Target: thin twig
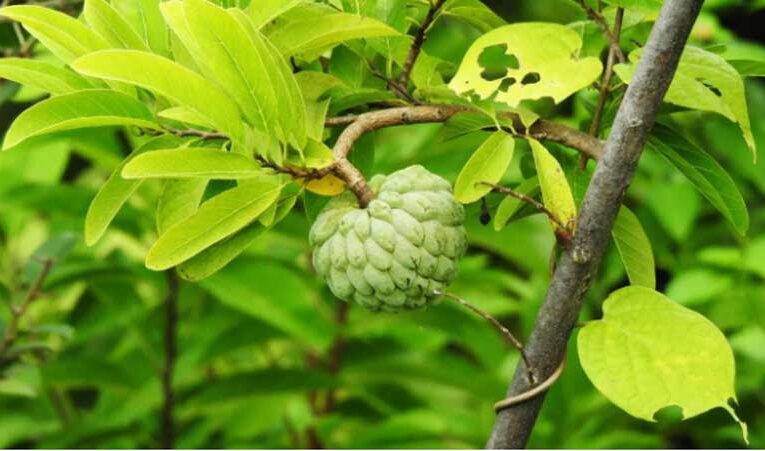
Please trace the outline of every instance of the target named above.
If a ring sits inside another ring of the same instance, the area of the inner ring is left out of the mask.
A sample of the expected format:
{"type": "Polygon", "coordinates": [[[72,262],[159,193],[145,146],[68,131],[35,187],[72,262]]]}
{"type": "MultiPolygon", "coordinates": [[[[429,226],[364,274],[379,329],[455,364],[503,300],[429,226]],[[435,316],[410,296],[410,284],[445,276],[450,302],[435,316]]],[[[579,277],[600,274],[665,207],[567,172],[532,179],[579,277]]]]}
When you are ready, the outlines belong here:
{"type": "Polygon", "coordinates": [[[621,64],[626,61],[624,54],[619,45],[619,38],[617,34],[611,31],[603,15],[593,9],[583,0],[575,0],[582,8],[586,13],[601,29],[606,38],[609,42],[609,46],[613,49],[618,60],[621,64]]]}
{"type": "Polygon", "coordinates": [[[528,204],[544,213],[552,222],[562,230],[569,231],[569,225],[564,224],[562,220],[553,212],[543,204],[535,199],[522,193],[513,190],[496,184],[485,182],[481,182],[481,184],[492,187],[492,191],[503,194],[508,195],[528,204]]]}
{"type": "Polygon", "coordinates": [[[525,364],[528,379],[530,384],[535,384],[535,379],[534,372],[526,354],[523,344],[503,325],[495,318],[486,312],[462,298],[452,293],[435,290],[433,293],[438,296],[444,296],[457,302],[491,323],[502,333],[520,354],[521,358],[525,364]]]}
{"type": "Polygon", "coordinates": [[[288,175],[294,179],[307,180],[316,180],[322,178],[331,172],[331,166],[319,169],[312,168],[304,169],[288,166],[282,166],[268,160],[262,156],[258,155],[254,158],[260,163],[262,167],[270,169],[277,173],[288,175]]]}
{"type": "Polygon", "coordinates": [[[446,0],[436,0],[430,7],[425,18],[415,33],[413,42],[411,46],[401,73],[399,79],[399,84],[406,88],[413,68],[420,53],[426,38],[426,34],[435,19],[438,12],[444,4],[446,0]]]}
{"type": "Polygon", "coordinates": [[[178,297],[179,281],[178,276],[171,270],[166,272],[167,284],[167,294],[164,302],[165,308],[164,343],[164,365],[161,376],[163,399],[163,406],[161,414],[161,422],[160,426],[162,447],[166,449],[173,449],[175,444],[175,435],[173,415],[175,398],[173,388],[173,376],[177,354],[178,297]]]}
{"type": "Polygon", "coordinates": [[[407,90],[405,85],[401,85],[396,81],[391,79],[377,69],[372,66],[371,62],[368,62],[370,70],[373,76],[385,82],[387,89],[391,91],[400,99],[413,104],[419,104],[420,102],[413,97],[407,90]]]}
{"type": "Polygon", "coordinates": [[[187,137],[189,136],[198,137],[202,139],[226,139],[227,137],[224,133],[215,131],[207,131],[196,129],[188,128],[190,129],[177,129],[169,127],[164,127],[164,130],[176,136],[181,137],[187,137]]]}
{"type": "Polygon", "coordinates": [[[32,303],[39,297],[43,283],[49,274],[54,264],[54,259],[49,258],[42,261],[42,269],[33,283],[22,302],[17,307],[9,303],[9,308],[11,316],[4,333],[2,341],[0,341],[0,358],[2,358],[6,351],[10,348],[17,337],[19,329],[19,324],[22,317],[26,312],[32,303]]]}
{"type": "Polygon", "coordinates": [[[546,391],[559,379],[565,367],[565,357],[561,363],[553,374],[540,384],[520,394],[506,398],[494,404],[494,408],[495,412],[499,412],[504,409],[521,403],[533,398],[546,391]]]}

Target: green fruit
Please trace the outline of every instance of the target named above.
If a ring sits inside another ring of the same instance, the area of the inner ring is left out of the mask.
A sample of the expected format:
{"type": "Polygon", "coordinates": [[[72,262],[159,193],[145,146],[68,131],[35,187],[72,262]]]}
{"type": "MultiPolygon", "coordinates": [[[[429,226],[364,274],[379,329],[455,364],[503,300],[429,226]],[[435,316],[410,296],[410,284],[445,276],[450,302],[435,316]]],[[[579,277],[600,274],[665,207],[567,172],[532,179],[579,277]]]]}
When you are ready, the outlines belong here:
{"type": "Polygon", "coordinates": [[[418,165],[384,176],[375,176],[369,184],[378,196],[365,209],[361,209],[352,193],[348,192],[331,200],[317,218],[310,231],[310,243],[313,248],[313,263],[316,270],[326,281],[333,294],[345,301],[354,300],[369,310],[394,312],[424,308],[438,299],[432,292],[444,289],[455,278],[459,261],[467,248],[467,238],[463,224],[465,219],[464,208],[455,200],[449,182],[418,165]]]}

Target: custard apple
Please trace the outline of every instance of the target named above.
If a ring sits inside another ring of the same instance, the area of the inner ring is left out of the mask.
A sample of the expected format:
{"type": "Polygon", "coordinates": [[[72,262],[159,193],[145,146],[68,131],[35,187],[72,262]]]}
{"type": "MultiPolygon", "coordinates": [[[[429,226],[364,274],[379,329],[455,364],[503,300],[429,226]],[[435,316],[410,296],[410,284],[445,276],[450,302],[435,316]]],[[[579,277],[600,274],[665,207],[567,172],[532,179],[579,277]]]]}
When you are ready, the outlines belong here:
{"type": "Polygon", "coordinates": [[[378,175],[370,180],[370,186],[377,196],[365,209],[361,209],[352,193],[348,192],[331,200],[318,216],[310,231],[310,243],[313,249],[313,263],[316,270],[326,281],[333,294],[344,301],[354,300],[369,310],[394,312],[423,308],[437,300],[433,290],[442,290],[455,278],[459,259],[463,256],[467,246],[466,232],[463,226],[465,215],[463,207],[454,199],[449,182],[417,165],[384,176],[378,175]]]}

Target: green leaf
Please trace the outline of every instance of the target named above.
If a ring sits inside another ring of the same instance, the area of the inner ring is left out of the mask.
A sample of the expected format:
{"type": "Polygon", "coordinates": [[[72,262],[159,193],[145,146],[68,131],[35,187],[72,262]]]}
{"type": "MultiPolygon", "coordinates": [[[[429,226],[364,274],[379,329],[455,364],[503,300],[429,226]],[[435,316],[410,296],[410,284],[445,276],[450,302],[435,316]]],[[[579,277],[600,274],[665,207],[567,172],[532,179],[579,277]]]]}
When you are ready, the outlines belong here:
{"type": "Polygon", "coordinates": [[[252,24],[248,17],[238,10],[227,11],[202,0],[188,0],[181,3],[175,1],[162,4],[162,10],[172,28],[189,49],[195,49],[192,53],[198,66],[205,68],[238,104],[250,122],[265,133],[274,134],[281,142],[287,142],[301,150],[306,141],[305,108],[298,86],[287,62],[252,24]]]}
{"type": "Polygon", "coordinates": [[[475,93],[482,99],[492,98],[516,108],[522,100],[550,97],[557,103],[594,82],[603,70],[600,62],[596,57],[576,58],[582,42],[578,32],[569,27],[552,23],[519,23],[495,29],[478,38],[467,51],[456,74],[449,84],[450,89],[459,94],[475,93]]]}
{"type": "Polygon", "coordinates": [[[468,23],[485,33],[493,29],[506,25],[507,22],[496,14],[479,0],[447,0],[442,9],[441,15],[448,16],[452,16],[468,23]]]}
{"type": "Polygon", "coordinates": [[[149,50],[148,46],[132,27],[126,21],[111,5],[104,0],[86,0],[83,9],[83,16],[90,27],[104,38],[112,47],[133,49],[140,50],[149,50]]]}
{"type": "Polygon", "coordinates": [[[741,76],[748,77],[765,77],[765,61],[736,59],[738,60],[726,60],[741,76]]]}
{"type": "Polygon", "coordinates": [[[298,5],[305,2],[305,0],[260,0],[250,4],[246,11],[255,26],[261,28],[281,15],[298,5]]]}
{"type": "MultiPolygon", "coordinates": [[[[576,206],[571,189],[569,185],[564,172],[558,162],[541,143],[534,139],[528,138],[530,144],[541,188],[544,205],[557,216],[564,225],[569,226],[573,225],[576,219],[576,206]]],[[[554,229],[559,225],[553,224],[554,229]]]]}
{"type": "Polygon", "coordinates": [[[149,269],[162,270],[178,265],[219,241],[242,229],[253,221],[277,199],[282,186],[271,179],[263,179],[249,182],[224,192],[202,204],[197,213],[167,230],[157,241],[150,250],[146,258],[146,265],[149,269]]]}
{"type": "Polygon", "coordinates": [[[326,50],[340,43],[356,39],[400,35],[398,31],[377,20],[359,15],[337,12],[292,20],[288,21],[268,34],[269,39],[286,57],[326,50]]]}
{"type": "Polygon", "coordinates": [[[646,14],[653,14],[658,13],[661,8],[662,0],[605,0],[605,3],[615,6],[622,7],[628,10],[634,10],[646,14]]]}
{"type": "Polygon", "coordinates": [[[222,303],[244,313],[263,320],[303,342],[320,347],[325,347],[331,342],[334,330],[327,320],[318,314],[313,300],[309,297],[310,291],[302,277],[278,263],[264,259],[239,259],[228,268],[200,282],[201,286],[212,294],[222,303]],[[257,276],[253,277],[255,269],[257,276]]]}
{"type": "MultiPolygon", "coordinates": [[[[686,46],[675,75],[665,97],[665,102],[692,109],[719,113],[732,121],[738,123],[747,144],[756,160],[756,150],[749,120],[743,81],[737,70],[719,55],[693,46],[686,46]]],[[[639,49],[629,53],[630,64],[617,65],[614,69],[622,80],[629,83],[642,53],[639,49]]]]}
{"type": "Polygon", "coordinates": [[[109,90],[86,90],[50,98],[34,105],[18,116],[6,134],[3,148],[7,149],[35,136],[61,131],[92,127],[127,125],[155,129],[159,128],[150,112],[144,104],[125,94],[109,90]]]}
{"type": "MultiPolygon", "coordinates": [[[[507,195],[499,205],[494,216],[494,230],[499,231],[505,227],[510,220],[526,203],[514,197],[507,195]]],[[[537,177],[533,177],[521,182],[514,190],[519,193],[529,196],[534,196],[539,190],[539,182],[537,177]]]]}
{"type": "Polygon", "coordinates": [[[93,85],[84,78],[69,69],[41,61],[25,58],[10,58],[0,58],[0,77],[9,80],[44,91],[53,95],[57,95],[81,90],[92,89],[93,85]]]}
{"type": "Polygon", "coordinates": [[[187,219],[198,211],[199,206],[207,189],[209,180],[205,178],[193,178],[182,180],[166,180],[163,189],[162,193],[157,203],[156,220],[158,234],[162,234],[175,224],[187,219]]]}
{"type": "Polygon", "coordinates": [[[656,287],[654,257],[650,241],[636,215],[626,207],[622,205],[616,218],[612,231],[612,236],[631,284],[643,286],[652,289],[656,287]]]}
{"type": "Polygon", "coordinates": [[[200,114],[195,111],[185,107],[172,107],[158,112],[157,116],[162,118],[184,123],[201,128],[213,129],[214,125],[209,123],[209,119],[200,114]]]}
{"type": "Polygon", "coordinates": [[[654,421],[654,414],[664,407],[675,406],[682,408],[684,418],[690,418],[716,407],[723,407],[740,423],[746,441],[746,425],[738,419],[728,402],[736,399],[734,388],[735,364],[733,354],[722,332],[711,322],[701,315],[675,303],[660,293],[644,287],[632,286],[613,292],[603,304],[603,319],[590,322],[580,331],[578,338],[579,356],[583,369],[596,388],[615,404],[631,415],[649,421],[654,421]]]}
{"type": "Polygon", "coordinates": [[[122,175],[125,179],[148,178],[200,178],[232,180],[262,175],[263,171],[257,163],[252,159],[239,154],[216,149],[184,147],[185,148],[165,149],[144,153],[131,160],[123,169],[122,175]]]}
{"type": "Polygon", "coordinates": [[[749,216],[746,204],[735,183],[722,166],[703,150],[669,127],[657,124],[654,128],[648,143],[651,148],[658,152],[686,176],[696,188],[733,226],[738,234],[745,235],[749,227],[749,216]]]}
{"type": "Polygon", "coordinates": [[[109,44],[96,33],[87,27],[81,22],[70,16],[52,9],[31,5],[14,5],[0,9],[0,15],[19,22],[52,53],[64,62],[68,63],[85,54],[98,50],[108,48],[109,44]]]}
{"type": "Polygon", "coordinates": [[[495,184],[499,182],[504,175],[513,157],[514,139],[507,133],[503,131],[498,131],[490,135],[473,154],[463,168],[456,180],[454,190],[456,199],[462,203],[473,203],[492,191],[492,187],[483,183],[495,184]]]}
{"type": "Polygon", "coordinates": [[[213,84],[198,74],[168,59],[154,54],[132,50],[105,50],[89,54],[78,59],[72,65],[75,70],[86,75],[133,84],[163,96],[208,118],[215,127],[233,139],[238,140],[243,144],[247,141],[236,104],[213,84]],[[142,70],[136,70],[139,66],[142,70]]]}
{"type": "Polygon", "coordinates": [[[178,138],[170,136],[160,136],[149,141],[135,150],[132,155],[127,158],[114,170],[106,181],[101,187],[89,206],[85,220],[85,241],[88,246],[95,244],[103,235],[112,221],[124,204],[140,186],[141,180],[126,180],[121,177],[122,168],[135,156],[146,151],[165,147],[171,145],[177,144],[178,138]]]}
{"type": "Polygon", "coordinates": [[[248,226],[231,236],[220,242],[215,244],[178,266],[178,273],[185,279],[191,281],[199,281],[208,277],[217,272],[231,262],[253,243],[257,238],[265,232],[268,228],[261,224],[255,223],[248,226]]]}
{"type": "Polygon", "coordinates": [[[112,5],[119,12],[154,53],[164,56],[170,56],[169,34],[167,27],[160,11],[161,0],[112,0],[112,5]]]}

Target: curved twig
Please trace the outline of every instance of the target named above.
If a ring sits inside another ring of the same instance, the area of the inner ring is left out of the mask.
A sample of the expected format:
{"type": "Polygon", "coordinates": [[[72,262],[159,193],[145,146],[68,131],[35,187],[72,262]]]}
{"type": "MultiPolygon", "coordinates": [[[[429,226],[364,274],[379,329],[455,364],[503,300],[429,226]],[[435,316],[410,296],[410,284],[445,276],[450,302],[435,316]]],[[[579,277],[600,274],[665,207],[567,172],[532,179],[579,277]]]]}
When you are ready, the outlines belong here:
{"type": "Polygon", "coordinates": [[[527,391],[517,395],[511,396],[495,403],[493,407],[496,413],[498,413],[504,409],[521,403],[533,398],[546,391],[559,379],[565,367],[566,360],[564,358],[554,373],[550,375],[547,379],[540,384],[532,388],[527,391]]]}

